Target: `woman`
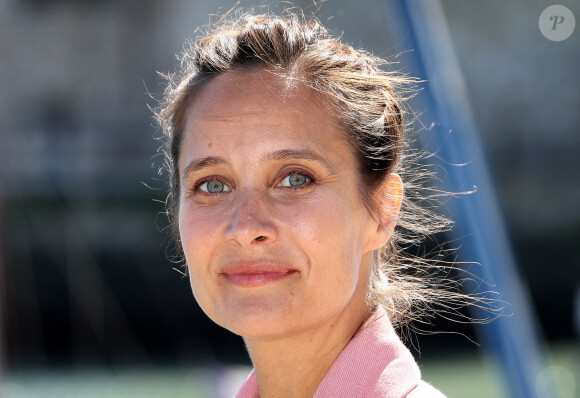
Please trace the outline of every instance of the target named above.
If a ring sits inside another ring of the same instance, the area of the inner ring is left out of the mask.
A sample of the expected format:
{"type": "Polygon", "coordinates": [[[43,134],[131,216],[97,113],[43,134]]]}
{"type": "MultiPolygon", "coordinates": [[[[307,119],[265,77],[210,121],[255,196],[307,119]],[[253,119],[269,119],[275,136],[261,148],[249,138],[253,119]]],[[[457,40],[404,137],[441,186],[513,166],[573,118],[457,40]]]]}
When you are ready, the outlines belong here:
{"type": "Polygon", "coordinates": [[[441,225],[442,218],[432,217],[427,224],[420,217],[429,214],[409,201],[400,175],[405,175],[403,156],[405,128],[400,95],[411,80],[379,68],[382,60],[330,37],[320,23],[289,14],[283,17],[245,14],[221,23],[184,53],[179,73],[169,77],[170,83],[157,115],[166,137],[163,151],[171,182],[167,208],[176,241],[184,253],[194,296],[205,313],[218,324],[243,337],[255,368],[236,396],[240,397],[442,397],[441,393],[421,380],[419,368],[392,328],[419,315],[412,310],[426,305],[436,293],[423,280],[399,275],[408,264],[398,246],[441,225]]]}

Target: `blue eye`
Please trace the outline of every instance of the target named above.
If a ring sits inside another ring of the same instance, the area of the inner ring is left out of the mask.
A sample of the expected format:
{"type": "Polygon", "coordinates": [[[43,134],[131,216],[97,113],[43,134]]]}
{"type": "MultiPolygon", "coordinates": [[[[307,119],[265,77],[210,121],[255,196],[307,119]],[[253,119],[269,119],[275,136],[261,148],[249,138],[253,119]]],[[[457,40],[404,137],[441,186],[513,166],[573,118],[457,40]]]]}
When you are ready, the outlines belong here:
{"type": "Polygon", "coordinates": [[[212,179],[204,182],[199,185],[198,188],[202,191],[209,193],[218,193],[227,192],[231,191],[231,188],[221,181],[216,179],[212,179]]]}
{"type": "Polygon", "coordinates": [[[289,187],[293,188],[302,186],[312,181],[309,177],[304,174],[298,173],[293,173],[284,178],[280,183],[279,186],[285,187],[289,187]]]}

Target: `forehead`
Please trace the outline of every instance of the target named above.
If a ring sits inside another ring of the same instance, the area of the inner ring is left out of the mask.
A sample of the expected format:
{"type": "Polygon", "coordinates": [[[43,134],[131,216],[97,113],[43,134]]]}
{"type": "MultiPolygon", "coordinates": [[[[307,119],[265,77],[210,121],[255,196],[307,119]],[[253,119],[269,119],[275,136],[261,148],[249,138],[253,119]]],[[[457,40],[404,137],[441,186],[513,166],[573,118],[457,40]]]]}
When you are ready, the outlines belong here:
{"type": "Polygon", "coordinates": [[[277,106],[283,106],[288,107],[290,111],[305,111],[315,104],[322,105],[322,101],[315,94],[312,90],[299,83],[294,79],[271,70],[261,69],[253,69],[227,72],[214,78],[211,82],[204,87],[189,107],[190,116],[197,118],[217,118],[232,117],[259,106],[266,108],[273,108],[277,106]]]}
{"type": "Polygon", "coordinates": [[[245,140],[253,140],[256,145],[262,141],[309,142],[316,144],[338,140],[344,145],[343,135],[339,126],[338,118],[331,113],[318,94],[301,84],[294,83],[292,79],[268,70],[231,71],[215,78],[205,86],[191,104],[186,115],[184,134],[184,145],[190,149],[213,142],[231,140],[239,143],[245,140]]]}

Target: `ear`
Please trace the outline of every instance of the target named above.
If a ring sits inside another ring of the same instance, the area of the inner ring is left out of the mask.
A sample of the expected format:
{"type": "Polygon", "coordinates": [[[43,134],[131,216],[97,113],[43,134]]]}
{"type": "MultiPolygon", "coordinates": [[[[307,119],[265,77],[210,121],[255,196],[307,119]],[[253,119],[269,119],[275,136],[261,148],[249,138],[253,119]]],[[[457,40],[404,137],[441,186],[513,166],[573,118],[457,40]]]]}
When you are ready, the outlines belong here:
{"type": "Polygon", "coordinates": [[[387,243],[393,232],[399,215],[404,193],[403,183],[399,175],[395,173],[391,173],[386,177],[377,190],[375,194],[376,214],[378,225],[376,226],[374,248],[373,250],[381,247],[387,243]]]}

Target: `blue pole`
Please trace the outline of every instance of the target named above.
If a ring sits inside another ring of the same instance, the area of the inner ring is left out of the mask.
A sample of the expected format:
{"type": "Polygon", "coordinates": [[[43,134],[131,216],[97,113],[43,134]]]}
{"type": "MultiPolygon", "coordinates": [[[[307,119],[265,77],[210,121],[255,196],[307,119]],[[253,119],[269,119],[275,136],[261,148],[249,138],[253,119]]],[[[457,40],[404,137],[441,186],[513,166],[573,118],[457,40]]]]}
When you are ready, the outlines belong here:
{"type": "MultiPolygon", "coordinates": [[[[441,6],[437,0],[394,0],[388,7],[389,25],[394,28],[395,39],[414,52],[407,53],[405,65],[411,67],[410,74],[426,81],[420,97],[423,101],[421,108],[429,111],[421,118],[423,122],[434,122],[429,133],[429,143],[423,143],[428,151],[434,152],[447,163],[458,166],[446,167],[446,178],[441,188],[450,192],[464,192],[476,189],[475,193],[451,199],[447,204],[454,217],[455,225],[450,237],[461,241],[460,258],[481,264],[470,268],[469,272],[486,283],[474,287],[481,290],[475,292],[494,299],[487,291],[494,290],[500,293],[500,299],[508,303],[509,316],[502,316],[487,325],[476,325],[485,347],[490,350],[500,369],[498,373],[504,376],[504,384],[510,396],[515,398],[548,397],[560,396],[556,391],[536,391],[535,381],[541,370],[544,361],[539,342],[538,330],[526,289],[519,276],[507,233],[480,139],[473,118],[441,6]]],[[[482,315],[476,308],[473,316],[478,317],[482,315]]]]}

